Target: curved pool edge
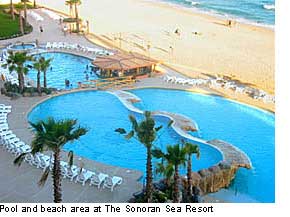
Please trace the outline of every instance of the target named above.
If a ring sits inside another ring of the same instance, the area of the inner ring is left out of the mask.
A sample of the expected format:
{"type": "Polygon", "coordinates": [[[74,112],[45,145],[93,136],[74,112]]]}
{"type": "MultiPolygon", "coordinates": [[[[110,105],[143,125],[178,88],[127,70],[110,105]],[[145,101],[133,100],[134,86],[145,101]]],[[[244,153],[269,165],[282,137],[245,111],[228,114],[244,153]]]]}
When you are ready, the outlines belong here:
{"type": "MultiPolygon", "coordinates": [[[[167,114],[161,113],[158,111],[153,111],[153,116],[162,116],[167,118],[173,121],[172,127],[176,133],[182,137],[186,138],[204,145],[210,146],[217,150],[221,155],[223,159],[222,161],[226,162],[239,167],[243,167],[248,169],[252,168],[252,164],[250,159],[247,154],[235,146],[231,144],[217,139],[209,141],[204,140],[193,136],[189,134],[179,126],[177,125],[177,121],[174,116],[170,115],[170,113],[167,114]],[[224,146],[219,145],[223,143],[224,146]],[[217,142],[211,142],[215,140],[217,142]]],[[[120,101],[129,111],[141,114],[145,113],[133,105],[134,101],[135,102],[141,101],[139,100],[141,99],[132,93],[121,90],[115,91],[105,91],[117,97],[120,101]]],[[[221,161],[217,163],[218,165],[221,161]]]]}
{"type": "Polygon", "coordinates": [[[210,96],[223,98],[234,103],[242,105],[247,106],[256,110],[260,111],[264,113],[268,113],[272,115],[275,115],[275,111],[257,106],[236,100],[231,98],[224,95],[219,94],[211,92],[204,92],[194,89],[196,90],[190,89],[177,88],[158,86],[146,86],[142,87],[138,86],[140,87],[127,88],[123,90],[130,91],[130,90],[147,89],[157,89],[172,90],[189,92],[197,94],[210,96]]]}

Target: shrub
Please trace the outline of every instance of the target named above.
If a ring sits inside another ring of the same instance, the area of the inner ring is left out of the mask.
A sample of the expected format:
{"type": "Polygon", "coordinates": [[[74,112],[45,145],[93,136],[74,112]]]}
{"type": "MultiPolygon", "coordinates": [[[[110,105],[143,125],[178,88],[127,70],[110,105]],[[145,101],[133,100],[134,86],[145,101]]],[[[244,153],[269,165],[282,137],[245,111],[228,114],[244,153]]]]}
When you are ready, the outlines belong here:
{"type": "Polygon", "coordinates": [[[6,88],[6,92],[10,92],[19,93],[19,88],[17,84],[13,84],[10,82],[5,82],[4,85],[5,90],[6,88]]]}

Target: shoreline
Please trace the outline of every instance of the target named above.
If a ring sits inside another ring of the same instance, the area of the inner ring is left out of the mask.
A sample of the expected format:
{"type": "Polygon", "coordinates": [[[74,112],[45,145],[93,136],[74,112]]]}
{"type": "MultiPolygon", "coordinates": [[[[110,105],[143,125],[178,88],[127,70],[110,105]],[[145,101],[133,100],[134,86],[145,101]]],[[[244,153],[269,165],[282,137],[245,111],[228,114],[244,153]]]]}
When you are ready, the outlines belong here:
{"type": "Polygon", "coordinates": [[[177,9],[183,10],[190,13],[197,15],[204,16],[210,19],[213,18],[221,20],[226,20],[230,19],[235,21],[241,24],[247,25],[253,27],[258,27],[268,29],[274,31],[275,31],[275,24],[261,23],[256,22],[258,21],[251,20],[241,17],[230,14],[219,14],[218,11],[209,11],[203,10],[199,8],[193,7],[187,7],[187,6],[172,2],[169,2],[161,0],[139,0],[141,1],[148,2],[154,4],[158,4],[166,6],[164,7],[169,7],[173,6],[177,9]]]}

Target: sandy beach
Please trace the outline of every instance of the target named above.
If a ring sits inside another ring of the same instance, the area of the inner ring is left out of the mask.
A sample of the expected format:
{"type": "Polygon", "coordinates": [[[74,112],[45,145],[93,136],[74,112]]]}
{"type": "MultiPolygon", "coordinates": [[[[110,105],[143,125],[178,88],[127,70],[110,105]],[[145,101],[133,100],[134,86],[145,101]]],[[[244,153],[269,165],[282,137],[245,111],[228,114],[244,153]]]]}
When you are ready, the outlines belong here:
{"type": "MultiPolygon", "coordinates": [[[[207,75],[207,74],[214,75],[220,74],[230,76],[243,82],[251,84],[270,93],[275,93],[274,80],[274,31],[271,29],[238,23],[231,27],[224,25],[227,21],[220,18],[194,12],[189,9],[178,7],[174,7],[163,3],[141,0],[86,0],[79,6],[80,16],[85,20],[89,20],[90,24],[90,31],[97,35],[101,40],[130,51],[136,51],[160,60],[178,70],[182,73],[193,77],[207,75]],[[180,34],[175,34],[176,28],[180,34]]],[[[68,13],[68,6],[65,6],[64,1],[60,1],[38,0],[38,4],[44,5],[57,10],[68,13]]]]}

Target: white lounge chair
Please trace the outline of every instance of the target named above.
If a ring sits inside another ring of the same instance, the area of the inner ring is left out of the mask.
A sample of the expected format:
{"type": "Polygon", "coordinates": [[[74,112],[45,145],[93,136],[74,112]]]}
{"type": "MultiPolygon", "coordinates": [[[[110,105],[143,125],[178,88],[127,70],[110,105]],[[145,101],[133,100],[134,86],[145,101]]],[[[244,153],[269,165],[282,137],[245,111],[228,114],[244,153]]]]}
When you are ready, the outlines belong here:
{"type": "Polygon", "coordinates": [[[95,173],[91,171],[84,169],[82,169],[79,174],[78,174],[76,178],[75,183],[79,182],[82,183],[83,187],[84,186],[86,181],[92,177],[94,174],[95,176],[95,173]]]}
{"type": "Polygon", "coordinates": [[[74,165],[70,167],[67,167],[67,170],[65,176],[66,177],[70,179],[70,181],[74,181],[73,180],[78,174],[79,168],[76,166],[74,165]]]}
{"type": "Polygon", "coordinates": [[[92,185],[96,185],[99,189],[101,185],[105,180],[105,179],[109,177],[108,175],[103,173],[98,173],[100,174],[94,175],[92,176],[90,180],[91,180],[89,185],[91,186],[92,185]]]}
{"type": "Polygon", "coordinates": [[[108,187],[106,188],[110,188],[111,192],[112,192],[115,186],[118,185],[122,184],[123,179],[122,178],[117,176],[113,176],[111,179],[111,177],[107,177],[105,180],[103,187],[103,188],[108,187]]]}

